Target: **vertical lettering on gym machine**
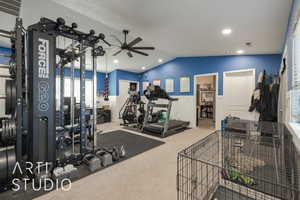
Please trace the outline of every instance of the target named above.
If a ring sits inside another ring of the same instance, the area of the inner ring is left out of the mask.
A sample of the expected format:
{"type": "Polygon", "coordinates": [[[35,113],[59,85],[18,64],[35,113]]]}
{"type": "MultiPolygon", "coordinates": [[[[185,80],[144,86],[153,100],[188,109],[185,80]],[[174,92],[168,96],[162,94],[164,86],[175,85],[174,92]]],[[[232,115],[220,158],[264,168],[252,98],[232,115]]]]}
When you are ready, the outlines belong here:
{"type": "MultiPolygon", "coordinates": [[[[39,38],[38,41],[38,77],[41,79],[49,79],[49,41],[45,39],[41,38],[39,38]]],[[[39,110],[44,112],[49,110],[49,102],[48,104],[49,97],[49,93],[48,95],[49,89],[49,84],[47,81],[39,80],[38,89],[39,87],[39,110]]]]}
{"type": "Polygon", "coordinates": [[[49,41],[41,38],[39,38],[38,41],[39,41],[38,50],[38,60],[39,72],[38,74],[39,78],[49,78],[49,41]]]}

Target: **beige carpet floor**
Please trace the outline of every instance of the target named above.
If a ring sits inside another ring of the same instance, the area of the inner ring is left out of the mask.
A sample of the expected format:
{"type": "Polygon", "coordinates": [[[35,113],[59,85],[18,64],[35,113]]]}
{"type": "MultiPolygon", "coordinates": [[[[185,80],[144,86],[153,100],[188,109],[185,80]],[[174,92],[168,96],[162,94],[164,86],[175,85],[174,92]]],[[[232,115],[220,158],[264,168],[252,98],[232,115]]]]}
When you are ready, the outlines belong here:
{"type": "Polygon", "coordinates": [[[198,122],[198,127],[201,128],[206,128],[210,129],[214,128],[215,124],[215,122],[211,119],[200,119],[198,122]]]}
{"type": "MultiPolygon", "coordinates": [[[[40,200],[102,200],[175,200],[177,196],[176,185],[177,153],[181,150],[213,132],[213,129],[207,129],[195,128],[164,139],[159,139],[155,137],[146,136],[166,142],[165,144],[120,163],[91,175],[73,183],[71,190],[67,192],[60,190],[52,192],[38,198],[40,200]]],[[[99,127],[100,130],[108,131],[120,129],[120,126],[116,123],[109,123],[99,127]]]]}

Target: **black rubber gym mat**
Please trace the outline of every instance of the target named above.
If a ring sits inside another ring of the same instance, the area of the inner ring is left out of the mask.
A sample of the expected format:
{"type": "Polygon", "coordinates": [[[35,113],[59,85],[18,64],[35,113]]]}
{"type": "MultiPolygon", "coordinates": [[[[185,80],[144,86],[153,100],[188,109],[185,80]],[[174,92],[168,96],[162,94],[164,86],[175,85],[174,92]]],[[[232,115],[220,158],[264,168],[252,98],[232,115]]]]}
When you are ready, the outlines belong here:
{"type": "MultiPolygon", "coordinates": [[[[137,155],[164,144],[164,142],[157,140],[138,135],[126,131],[120,130],[109,132],[100,135],[100,137],[98,137],[99,143],[101,147],[110,147],[115,146],[124,145],[126,152],[126,157],[117,162],[112,163],[114,165],[126,160],[137,155]]],[[[2,193],[0,193],[0,199],[3,200],[30,200],[39,196],[43,195],[47,193],[46,191],[38,191],[28,190],[25,192],[20,192],[22,191],[17,192],[9,191],[2,193]]],[[[79,177],[75,180],[71,182],[73,182],[92,174],[84,164],[78,167],[79,177]]],[[[106,168],[101,168],[99,171],[106,168]]],[[[108,167],[112,166],[112,165],[108,166],[108,167]]]]}
{"type": "Polygon", "coordinates": [[[129,158],[137,155],[144,152],[161,145],[165,143],[161,141],[146,137],[138,135],[126,131],[120,130],[116,130],[118,131],[114,131],[107,133],[102,134],[99,139],[100,139],[100,146],[107,147],[124,145],[125,148],[127,153],[126,156],[125,160],[129,158]]]}
{"type": "Polygon", "coordinates": [[[147,131],[142,132],[141,130],[134,127],[126,126],[122,127],[127,130],[135,131],[141,133],[152,136],[159,138],[164,138],[174,135],[181,133],[186,130],[191,129],[190,127],[183,128],[179,130],[173,131],[168,132],[165,136],[166,137],[162,137],[160,133],[151,132],[147,131]]]}

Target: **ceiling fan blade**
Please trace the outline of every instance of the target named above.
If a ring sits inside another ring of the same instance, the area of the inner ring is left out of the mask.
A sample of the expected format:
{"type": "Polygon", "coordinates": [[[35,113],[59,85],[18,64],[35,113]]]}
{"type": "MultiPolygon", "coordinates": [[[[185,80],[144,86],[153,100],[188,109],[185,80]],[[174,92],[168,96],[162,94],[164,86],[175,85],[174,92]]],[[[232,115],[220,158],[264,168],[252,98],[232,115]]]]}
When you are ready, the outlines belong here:
{"type": "Polygon", "coordinates": [[[143,52],[132,49],[129,50],[135,53],[140,54],[146,56],[148,56],[148,54],[143,52]]]}
{"type": "Polygon", "coordinates": [[[112,55],[115,56],[122,52],[122,50],[121,50],[117,51],[117,52],[112,55]]]}
{"type": "Polygon", "coordinates": [[[132,47],[132,49],[146,50],[153,50],[156,48],[152,47],[132,47]]]}
{"type": "Polygon", "coordinates": [[[142,41],[142,38],[138,37],[132,41],[126,46],[131,47],[132,47],[138,43],[142,41]]]}
{"type": "Polygon", "coordinates": [[[127,54],[130,58],[133,57],[132,53],[129,51],[128,50],[127,54]]]}
{"type": "Polygon", "coordinates": [[[112,37],[118,42],[120,43],[121,46],[122,44],[121,40],[114,35],[109,35],[112,37]]]}

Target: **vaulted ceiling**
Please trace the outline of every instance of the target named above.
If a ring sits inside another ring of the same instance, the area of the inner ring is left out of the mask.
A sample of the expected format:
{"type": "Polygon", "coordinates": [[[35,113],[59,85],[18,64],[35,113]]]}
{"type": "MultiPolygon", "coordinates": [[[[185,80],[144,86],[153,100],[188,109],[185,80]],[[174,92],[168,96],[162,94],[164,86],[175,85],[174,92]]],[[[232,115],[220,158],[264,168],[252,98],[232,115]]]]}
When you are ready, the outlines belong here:
{"type": "MultiPolygon", "coordinates": [[[[21,15],[27,25],[36,22],[40,16],[44,16],[54,18],[61,16],[66,18],[69,23],[76,21],[79,25],[79,29],[87,30],[92,28],[99,32],[103,32],[107,35],[107,39],[113,43],[117,42],[109,35],[113,34],[122,39],[122,29],[129,29],[131,39],[138,36],[144,39],[141,45],[153,46],[157,47],[155,51],[149,51],[150,55],[147,57],[136,55],[132,58],[127,57],[126,52],[115,57],[111,56],[115,50],[109,51],[108,62],[109,71],[118,68],[131,71],[143,71],[142,67],[150,68],[158,64],[158,59],[160,58],[166,61],[176,57],[187,56],[210,56],[235,54],[238,49],[244,50],[246,54],[258,54],[281,53],[282,51],[292,0],[199,0],[125,0],[53,0],[47,1],[25,0],[21,10],[21,15]],[[221,34],[222,29],[229,27],[232,29],[232,34],[227,36],[221,34]],[[252,42],[251,48],[245,45],[246,42],[252,42]],[[119,59],[119,64],[113,63],[113,59],[119,59]]],[[[3,24],[13,23],[11,19],[3,24]]],[[[104,66],[99,69],[103,71],[104,66]]]]}
{"type": "Polygon", "coordinates": [[[133,30],[134,33],[142,35],[148,42],[153,44],[162,51],[174,56],[202,56],[223,55],[228,51],[245,48],[244,44],[249,41],[253,43],[253,47],[245,50],[249,54],[277,53],[281,52],[291,6],[292,0],[228,0],[224,1],[216,0],[151,0],[88,0],[54,0],[60,3],[83,14],[101,22],[117,30],[119,30],[125,27],[133,30]],[[221,30],[227,27],[231,27],[234,33],[229,37],[225,37],[221,34],[221,30]]]}

